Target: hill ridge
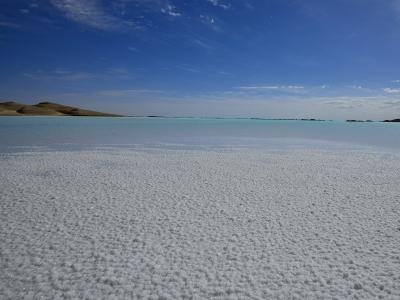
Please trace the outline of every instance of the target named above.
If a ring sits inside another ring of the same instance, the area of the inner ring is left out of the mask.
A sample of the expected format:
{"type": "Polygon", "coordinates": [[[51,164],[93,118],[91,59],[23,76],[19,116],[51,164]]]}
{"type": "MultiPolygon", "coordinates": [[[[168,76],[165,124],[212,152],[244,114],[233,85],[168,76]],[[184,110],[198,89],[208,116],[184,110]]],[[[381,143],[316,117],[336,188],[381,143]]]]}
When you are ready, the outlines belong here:
{"type": "Polygon", "coordinates": [[[99,112],[80,108],[61,104],[55,102],[45,101],[40,102],[36,104],[32,105],[25,104],[14,101],[7,101],[3,102],[0,102],[0,116],[86,116],[109,117],[116,117],[121,116],[115,114],[99,112]]]}

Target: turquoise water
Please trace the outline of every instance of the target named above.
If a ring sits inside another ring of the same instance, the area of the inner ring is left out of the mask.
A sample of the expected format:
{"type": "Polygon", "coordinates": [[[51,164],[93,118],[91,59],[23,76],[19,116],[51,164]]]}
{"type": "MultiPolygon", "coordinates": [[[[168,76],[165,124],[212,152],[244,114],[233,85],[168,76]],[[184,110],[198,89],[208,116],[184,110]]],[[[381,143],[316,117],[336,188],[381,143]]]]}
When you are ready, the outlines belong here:
{"type": "Polygon", "coordinates": [[[73,117],[0,117],[0,151],[9,151],[16,148],[55,147],[71,147],[110,146],[118,145],[123,146],[133,146],[137,145],[178,147],[229,146],[243,146],[256,145],[260,146],[305,145],[324,145],[328,147],[333,147],[337,145],[346,145],[350,147],[377,147],[400,151],[400,124],[390,123],[348,123],[340,121],[315,122],[305,121],[284,121],[240,119],[206,119],[184,118],[133,118],[127,117],[119,118],[73,117]]]}

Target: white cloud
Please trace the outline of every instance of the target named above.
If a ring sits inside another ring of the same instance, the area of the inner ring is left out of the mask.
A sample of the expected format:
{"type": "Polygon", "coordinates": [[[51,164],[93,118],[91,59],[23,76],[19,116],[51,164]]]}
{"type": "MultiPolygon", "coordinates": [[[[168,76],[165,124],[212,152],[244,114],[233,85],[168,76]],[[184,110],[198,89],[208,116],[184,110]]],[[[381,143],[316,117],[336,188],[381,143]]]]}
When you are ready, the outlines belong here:
{"type": "Polygon", "coordinates": [[[217,7],[218,7],[222,8],[226,10],[230,8],[232,6],[229,4],[220,3],[222,2],[219,0],[207,0],[208,2],[217,7]]]}
{"type": "Polygon", "coordinates": [[[400,93],[400,89],[387,88],[383,88],[383,90],[385,93],[394,94],[400,93]]]}
{"type": "Polygon", "coordinates": [[[346,86],[346,87],[351,89],[360,91],[361,92],[373,92],[374,90],[374,89],[367,87],[359,85],[348,85],[350,86],[346,86]]]}
{"type": "Polygon", "coordinates": [[[287,87],[283,86],[282,88],[293,89],[304,89],[304,87],[302,86],[293,85],[295,86],[291,85],[288,85],[290,86],[285,86],[287,87]]]}
{"type": "Polygon", "coordinates": [[[175,6],[171,4],[167,3],[164,7],[161,8],[161,12],[165,14],[167,14],[174,17],[178,17],[182,16],[181,13],[177,12],[175,6]]]}
{"type": "Polygon", "coordinates": [[[278,89],[281,87],[277,86],[241,86],[237,88],[240,88],[238,89],[247,90],[263,90],[267,89],[265,90],[272,89],[278,89]]]}
{"type": "Polygon", "coordinates": [[[301,90],[305,88],[303,86],[293,85],[283,85],[281,86],[243,86],[239,87],[239,89],[246,90],[301,90]]]}
{"type": "Polygon", "coordinates": [[[97,29],[108,30],[115,30],[121,27],[121,20],[107,13],[101,5],[97,0],[51,0],[51,3],[57,8],[64,13],[65,16],[70,19],[79,23],[84,24],[97,29]]]}
{"type": "Polygon", "coordinates": [[[142,29],[144,25],[143,17],[135,19],[128,19],[124,16],[129,8],[128,5],[132,5],[131,9],[144,8],[155,12],[159,12],[172,17],[179,17],[183,15],[176,11],[176,7],[167,0],[123,0],[115,1],[111,7],[103,5],[102,4],[108,3],[108,1],[96,0],[50,0],[54,7],[58,9],[69,19],[78,23],[89,26],[96,29],[110,31],[125,31],[133,29],[142,29]]]}
{"type": "Polygon", "coordinates": [[[395,83],[400,83],[400,80],[393,80],[390,82],[395,83]]]}

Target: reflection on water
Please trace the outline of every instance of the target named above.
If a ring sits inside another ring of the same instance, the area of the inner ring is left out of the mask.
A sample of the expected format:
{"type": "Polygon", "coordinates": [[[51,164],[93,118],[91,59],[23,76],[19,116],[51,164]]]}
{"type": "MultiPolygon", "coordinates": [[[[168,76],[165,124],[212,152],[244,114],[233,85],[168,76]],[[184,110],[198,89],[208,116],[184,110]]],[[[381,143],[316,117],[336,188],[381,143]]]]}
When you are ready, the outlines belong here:
{"type": "Polygon", "coordinates": [[[11,149],[30,149],[34,147],[58,147],[75,149],[96,146],[136,146],[206,148],[210,147],[249,146],[292,147],[304,146],[333,147],[344,144],[350,147],[370,146],[390,149],[395,151],[400,150],[400,124],[390,123],[349,123],[338,121],[319,122],[305,121],[281,121],[238,119],[153,118],[105,118],[83,117],[0,117],[0,151],[6,151],[11,149]]]}

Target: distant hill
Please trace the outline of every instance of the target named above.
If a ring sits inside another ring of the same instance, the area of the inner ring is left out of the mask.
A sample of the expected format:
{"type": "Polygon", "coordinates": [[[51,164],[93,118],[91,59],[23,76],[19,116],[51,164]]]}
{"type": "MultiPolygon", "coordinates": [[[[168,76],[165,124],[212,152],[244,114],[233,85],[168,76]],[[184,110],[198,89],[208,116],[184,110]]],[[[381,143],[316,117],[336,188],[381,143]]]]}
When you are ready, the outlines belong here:
{"type": "Polygon", "coordinates": [[[6,102],[0,102],[0,116],[87,116],[110,117],[115,117],[119,115],[105,113],[88,110],[69,106],[59,104],[51,102],[41,102],[37,104],[33,105],[28,105],[10,101],[6,102]]]}

